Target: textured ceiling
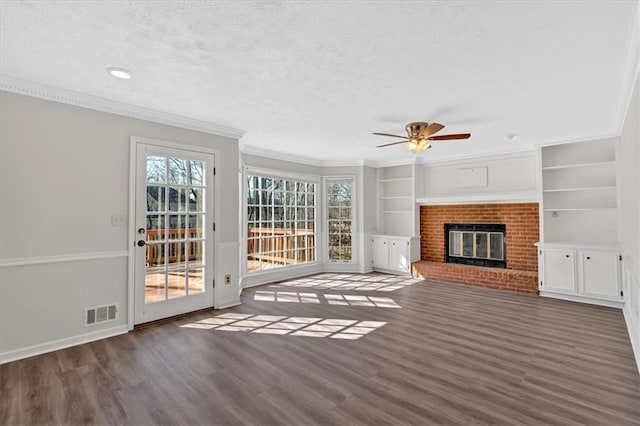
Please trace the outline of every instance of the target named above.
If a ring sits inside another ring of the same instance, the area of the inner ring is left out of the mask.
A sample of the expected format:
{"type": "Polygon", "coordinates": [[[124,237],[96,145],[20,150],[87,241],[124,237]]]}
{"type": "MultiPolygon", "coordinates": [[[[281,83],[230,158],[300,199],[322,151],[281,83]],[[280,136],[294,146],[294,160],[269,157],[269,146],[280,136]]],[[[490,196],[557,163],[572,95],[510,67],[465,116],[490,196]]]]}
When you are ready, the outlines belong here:
{"type": "Polygon", "coordinates": [[[439,142],[420,156],[435,159],[523,149],[536,144],[614,134],[622,96],[625,63],[637,1],[588,1],[457,1],[187,2],[120,2],[26,1],[1,3],[0,73],[9,76],[247,131],[240,144],[246,152],[268,151],[322,162],[399,161],[413,157],[400,146],[378,149],[374,146],[394,139],[372,136],[371,131],[401,133],[408,121],[436,121],[447,125],[441,133],[472,132],[472,138],[466,141],[439,142]],[[132,80],[116,80],[104,71],[112,65],[132,70],[132,80]],[[517,138],[505,141],[504,134],[518,134],[517,138]]]}

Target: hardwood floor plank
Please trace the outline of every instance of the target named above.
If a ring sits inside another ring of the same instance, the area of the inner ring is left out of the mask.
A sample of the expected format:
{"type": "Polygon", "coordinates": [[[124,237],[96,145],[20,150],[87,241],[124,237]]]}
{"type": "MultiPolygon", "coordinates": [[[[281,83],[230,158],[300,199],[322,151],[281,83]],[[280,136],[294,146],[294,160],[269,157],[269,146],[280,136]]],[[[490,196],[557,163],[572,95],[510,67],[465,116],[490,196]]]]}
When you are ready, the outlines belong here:
{"type": "Polygon", "coordinates": [[[459,425],[482,424],[511,425],[640,425],[640,381],[621,310],[480,288],[373,273],[369,274],[322,274],[244,290],[241,305],[224,311],[205,310],[138,328],[134,332],[0,366],[0,425],[144,424],[271,425],[419,425],[438,424],[459,425]],[[283,301],[260,301],[276,291],[283,301]],[[242,314],[248,318],[230,320],[227,314],[242,314]],[[220,324],[244,321],[234,328],[220,324]]]}

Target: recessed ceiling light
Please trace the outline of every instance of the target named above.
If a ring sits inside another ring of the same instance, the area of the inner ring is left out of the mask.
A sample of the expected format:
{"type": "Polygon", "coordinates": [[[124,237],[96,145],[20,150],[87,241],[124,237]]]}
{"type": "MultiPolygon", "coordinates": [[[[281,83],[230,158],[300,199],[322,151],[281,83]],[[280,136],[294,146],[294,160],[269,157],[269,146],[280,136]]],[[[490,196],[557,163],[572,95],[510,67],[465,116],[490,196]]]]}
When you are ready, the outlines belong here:
{"type": "Polygon", "coordinates": [[[125,69],[116,67],[110,67],[105,70],[114,77],[122,79],[130,79],[131,77],[131,72],[125,69]]]}
{"type": "Polygon", "coordinates": [[[508,141],[516,139],[519,136],[516,134],[511,133],[509,134],[505,134],[503,139],[508,141]]]}

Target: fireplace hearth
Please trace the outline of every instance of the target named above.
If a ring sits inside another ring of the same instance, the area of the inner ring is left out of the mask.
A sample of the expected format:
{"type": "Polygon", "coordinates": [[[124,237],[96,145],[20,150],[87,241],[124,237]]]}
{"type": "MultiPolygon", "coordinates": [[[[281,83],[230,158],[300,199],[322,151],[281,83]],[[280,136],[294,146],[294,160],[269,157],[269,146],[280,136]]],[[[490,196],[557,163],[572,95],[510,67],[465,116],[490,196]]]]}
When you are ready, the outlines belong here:
{"type": "Polygon", "coordinates": [[[446,262],[468,265],[502,268],[507,268],[506,257],[506,225],[502,224],[455,224],[445,223],[445,246],[446,262]]]}

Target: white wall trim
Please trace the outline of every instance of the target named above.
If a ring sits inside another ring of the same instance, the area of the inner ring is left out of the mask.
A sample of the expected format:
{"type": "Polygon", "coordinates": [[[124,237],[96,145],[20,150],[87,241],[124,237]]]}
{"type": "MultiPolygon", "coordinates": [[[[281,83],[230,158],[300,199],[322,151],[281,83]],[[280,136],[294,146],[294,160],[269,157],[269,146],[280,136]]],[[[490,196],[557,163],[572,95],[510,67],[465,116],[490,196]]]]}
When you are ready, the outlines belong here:
{"type": "Polygon", "coordinates": [[[493,152],[476,153],[465,155],[457,155],[434,159],[424,158],[415,163],[418,165],[430,166],[444,166],[471,163],[475,163],[479,161],[496,160],[527,157],[535,152],[536,148],[534,145],[511,150],[497,150],[493,152]]]}
{"type": "Polygon", "coordinates": [[[469,157],[461,157],[458,159],[435,160],[430,162],[423,162],[416,164],[419,166],[424,166],[430,168],[445,166],[455,166],[460,165],[475,164],[479,162],[485,162],[507,160],[513,159],[534,157],[537,149],[529,149],[492,154],[486,154],[469,157]]]}
{"type": "Polygon", "coordinates": [[[224,309],[240,305],[241,303],[240,298],[234,298],[236,299],[225,300],[227,301],[222,301],[218,303],[216,301],[214,308],[215,309],[224,309]]]}
{"type": "Polygon", "coordinates": [[[587,297],[576,295],[571,295],[546,291],[540,291],[540,296],[543,297],[552,298],[595,305],[609,307],[613,308],[622,309],[624,302],[620,301],[611,301],[603,299],[595,299],[587,297]]]}
{"type": "Polygon", "coordinates": [[[632,349],[636,363],[636,368],[640,374],[640,348],[637,343],[635,337],[634,339],[633,332],[638,333],[638,329],[633,320],[630,313],[625,309],[623,307],[623,317],[624,317],[632,348],[632,349]]]}
{"type": "Polygon", "coordinates": [[[231,127],[188,118],[140,107],[126,104],[65,89],[57,88],[27,81],[0,74],[0,90],[80,107],[163,124],[211,134],[238,139],[244,135],[245,131],[231,127]]]}
{"type": "Polygon", "coordinates": [[[452,196],[443,196],[441,197],[435,196],[416,198],[416,203],[422,205],[449,205],[472,204],[484,204],[489,203],[496,204],[517,203],[540,202],[540,197],[537,191],[521,191],[523,192],[505,193],[475,194],[468,194],[452,196]]]}
{"type": "Polygon", "coordinates": [[[82,344],[127,333],[128,329],[126,324],[122,324],[117,326],[92,332],[70,337],[47,342],[14,350],[0,353],[0,364],[2,364],[21,359],[82,344]]]}
{"type": "Polygon", "coordinates": [[[45,264],[67,262],[84,261],[100,259],[108,259],[113,258],[128,257],[128,252],[125,250],[121,251],[110,251],[86,253],[33,257],[6,259],[0,260],[0,268],[13,267],[28,266],[40,264],[45,264]]]}

